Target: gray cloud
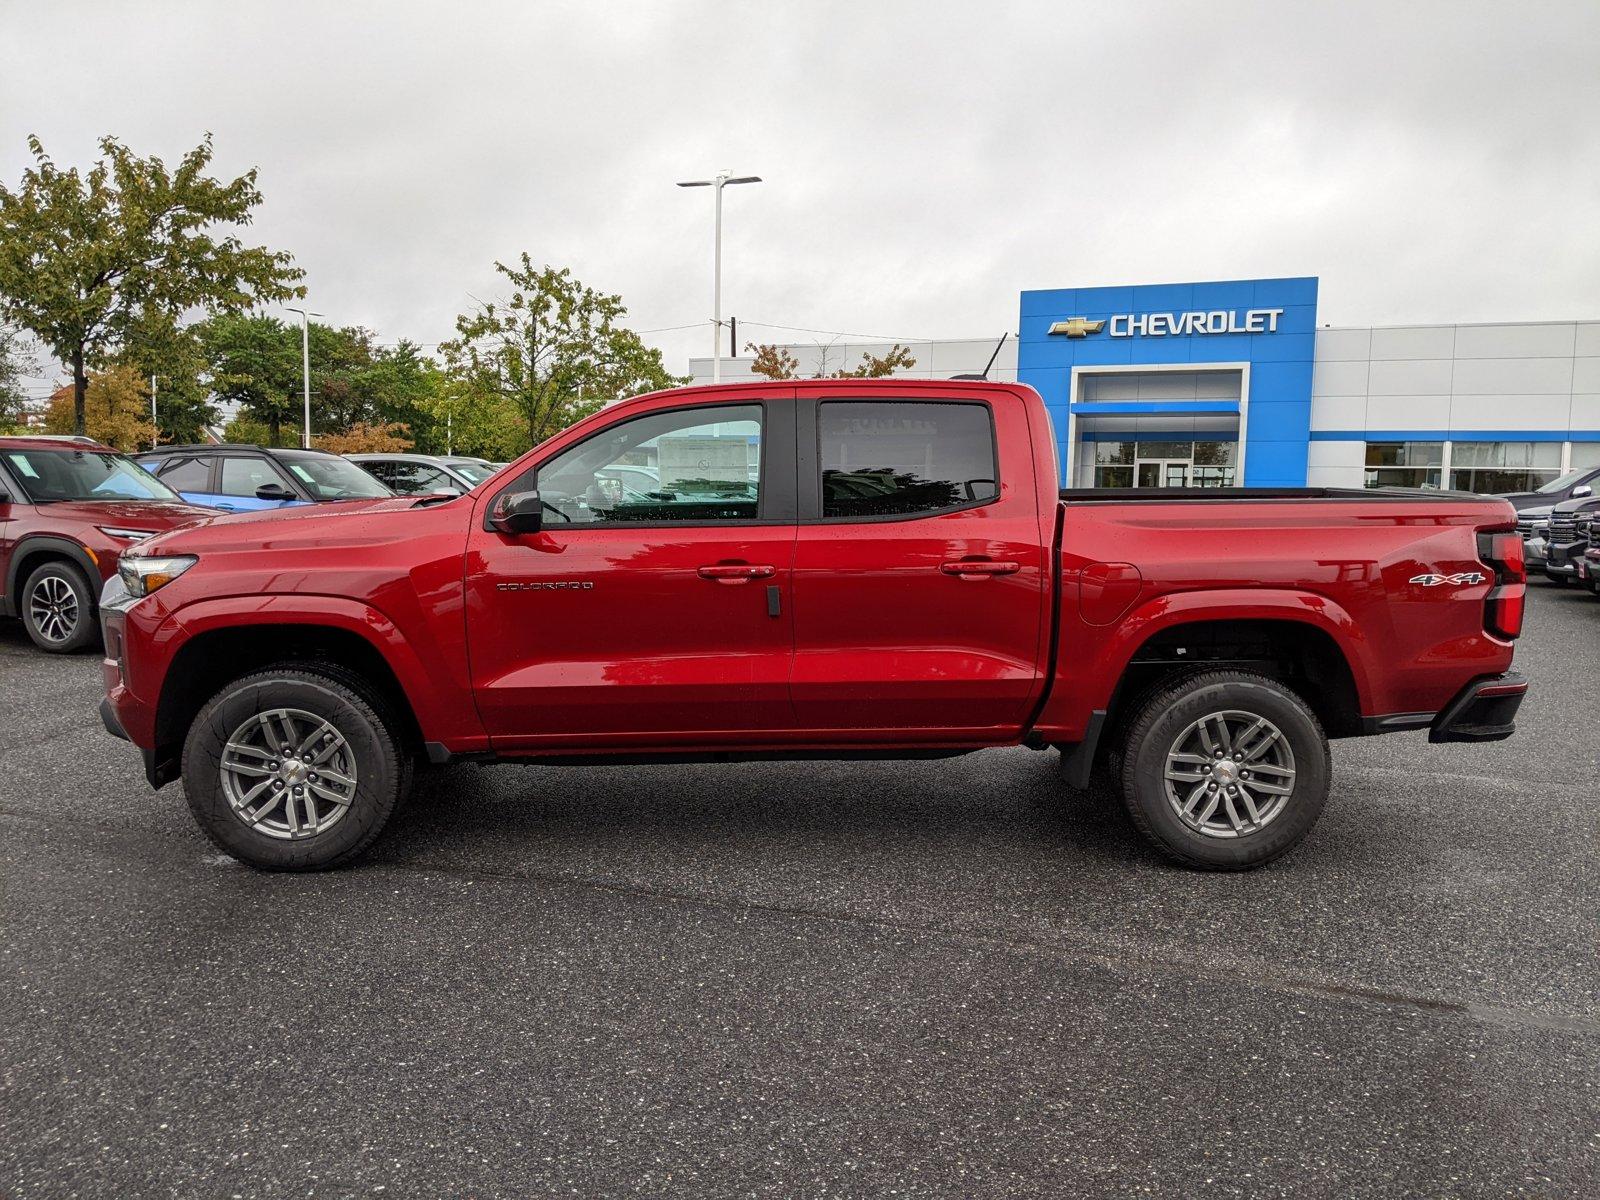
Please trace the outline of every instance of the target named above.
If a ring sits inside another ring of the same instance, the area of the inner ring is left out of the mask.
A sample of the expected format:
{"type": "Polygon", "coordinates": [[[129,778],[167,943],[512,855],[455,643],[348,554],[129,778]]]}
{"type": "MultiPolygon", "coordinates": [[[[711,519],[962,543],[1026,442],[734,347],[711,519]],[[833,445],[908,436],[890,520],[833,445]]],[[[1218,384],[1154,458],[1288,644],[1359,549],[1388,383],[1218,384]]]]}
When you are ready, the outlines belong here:
{"type": "MultiPolygon", "coordinates": [[[[627,299],[639,329],[699,322],[709,316],[710,198],[671,185],[727,166],[768,180],[727,194],[726,311],[748,320],[914,337],[978,335],[1014,328],[1019,288],[1301,273],[1322,275],[1322,321],[1336,323],[1600,317],[1600,7],[1593,4],[899,4],[274,4],[4,4],[0,55],[0,177],[14,182],[26,162],[24,135],[37,131],[60,162],[87,161],[101,132],[172,159],[211,129],[223,171],[258,166],[267,200],[254,234],[293,252],[308,271],[313,305],[332,319],[436,343],[469,299],[495,290],[491,262],[527,250],[627,299]]],[[[653,335],[677,370],[709,340],[704,330],[653,335]]]]}

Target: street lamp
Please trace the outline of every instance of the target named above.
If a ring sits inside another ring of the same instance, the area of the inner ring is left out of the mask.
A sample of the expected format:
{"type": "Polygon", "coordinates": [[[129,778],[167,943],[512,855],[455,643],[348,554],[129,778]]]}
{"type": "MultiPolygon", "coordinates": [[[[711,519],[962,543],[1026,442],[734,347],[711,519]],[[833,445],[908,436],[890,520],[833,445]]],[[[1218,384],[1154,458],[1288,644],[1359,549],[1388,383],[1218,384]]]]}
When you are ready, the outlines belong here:
{"type": "Polygon", "coordinates": [[[284,306],[289,311],[300,314],[302,329],[303,386],[303,422],[302,449],[309,449],[311,438],[310,395],[309,350],[308,318],[312,315],[321,317],[325,314],[309,313],[303,308],[284,306]]]}
{"type": "Polygon", "coordinates": [[[151,373],[151,421],[153,429],[151,450],[155,449],[159,442],[159,426],[157,414],[157,388],[158,374],[151,373]]]}
{"type": "Polygon", "coordinates": [[[691,181],[680,181],[676,186],[685,187],[712,187],[715,195],[714,287],[713,344],[713,383],[720,383],[721,274],[722,191],[725,186],[758,183],[762,180],[755,176],[734,177],[725,169],[711,179],[691,181]]]}

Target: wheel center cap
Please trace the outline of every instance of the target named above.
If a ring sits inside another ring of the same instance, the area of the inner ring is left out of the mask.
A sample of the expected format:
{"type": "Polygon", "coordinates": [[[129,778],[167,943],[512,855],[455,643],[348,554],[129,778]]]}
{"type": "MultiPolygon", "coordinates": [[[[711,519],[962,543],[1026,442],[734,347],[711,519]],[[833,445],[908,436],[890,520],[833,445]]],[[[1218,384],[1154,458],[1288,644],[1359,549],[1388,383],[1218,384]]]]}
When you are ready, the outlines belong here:
{"type": "Polygon", "coordinates": [[[280,773],[284,781],[292,785],[299,785],[305,782],[309,774],[309,769],[305,763],[300,761],[296,761],[285,764],[280,773]]]}
{"type": "Polygon", "coordinates": [[[1239,769],[1236,763],[1231,759],[1223,759],[1215,763],[1212,772],[1215,779],[1222,783],[1230,785],[1235,784],[1239,777],[1239,769]]]}

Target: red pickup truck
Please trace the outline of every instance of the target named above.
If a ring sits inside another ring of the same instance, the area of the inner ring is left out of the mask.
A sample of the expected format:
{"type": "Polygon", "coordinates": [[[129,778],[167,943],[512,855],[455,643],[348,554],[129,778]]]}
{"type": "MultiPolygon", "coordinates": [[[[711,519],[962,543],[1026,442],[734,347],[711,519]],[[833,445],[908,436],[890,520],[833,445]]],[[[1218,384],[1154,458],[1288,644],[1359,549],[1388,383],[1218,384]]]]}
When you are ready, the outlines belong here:
{"type": "Polygon", "coordinates": [[[851,380],[721,386],[656,393],[613,405],[565,430],[462,497],[395,498],[354,509],[227,515],[140,543],[102,599],[106,728],[140,746],[154,787],[180,776],[199,824],[225,852],[264,869],[318,869],[354,858],[376,838],[408,786],[413,762],[479,757],[553,764],[608,760],[946,756],[1006,745],[1059,750],[1065,783],[1085,787],[1094,769],[1115,771],[1131,818],[1165,854],[1194,867],[1237,870],[1267,862],[1298,844],[1315,822],[1330,787],[1329,738],[1428,728],[1436,741],[1506,738],[1527,683],[1509,672],[1524,605],[1524,562],[1508,503],[1453,493],[1321,490],[1059,491],[1055,435],[1039,397],[1022,385],[851,380]]]}

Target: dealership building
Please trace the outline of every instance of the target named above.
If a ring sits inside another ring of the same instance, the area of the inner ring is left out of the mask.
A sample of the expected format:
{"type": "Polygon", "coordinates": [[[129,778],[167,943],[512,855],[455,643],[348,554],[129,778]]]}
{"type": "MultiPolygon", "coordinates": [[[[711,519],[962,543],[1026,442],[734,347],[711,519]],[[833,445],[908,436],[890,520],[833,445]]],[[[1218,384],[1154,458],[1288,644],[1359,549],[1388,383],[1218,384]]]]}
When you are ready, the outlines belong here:
{"type": "MultiPolygon", "coordinates": [[[[1081,487],[1176,486],[1444,486],[1484,492],[1530,489],[1578,468],[1600,466],[1600,320],[1328,328],[1317,324],[1317,277],[1022,291],[1018,327],[997,349],[998,337],[908,343],[916,365],[895,374],[934,379],[988,371],[989,378],[1018,380],[1038,390],[1051,413],[1064,483],[1081,487]]],[[[895,343],[842,340],[785,344],[805,375],[848,369],[895,343]]],[[[752,379],[749,357],[722,360],[723,380],[752,379]]],[[[695,382],[710,382],[711,359],[690,360],[695,382]]]]}

